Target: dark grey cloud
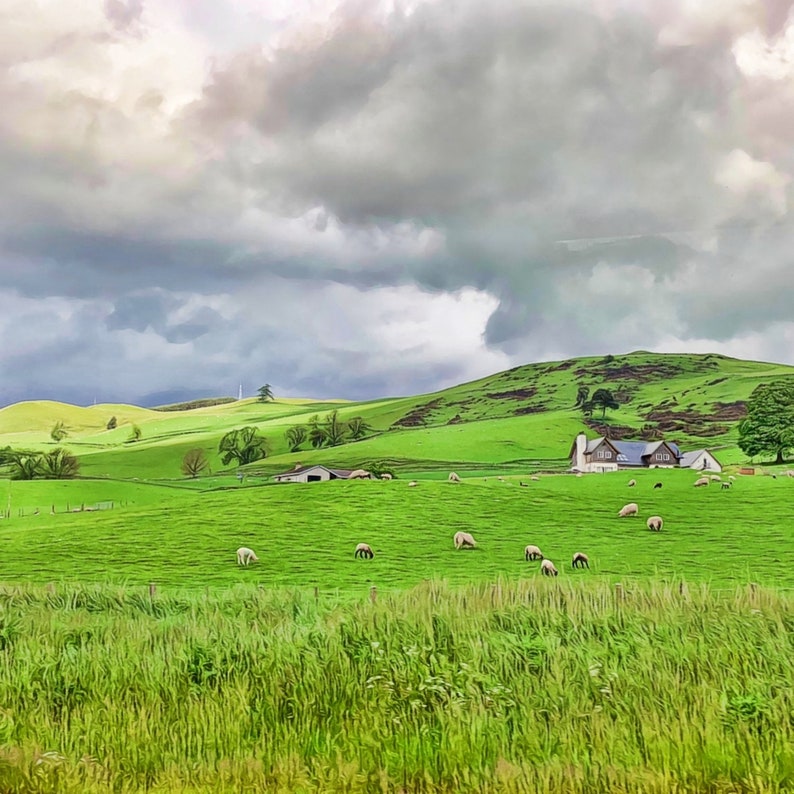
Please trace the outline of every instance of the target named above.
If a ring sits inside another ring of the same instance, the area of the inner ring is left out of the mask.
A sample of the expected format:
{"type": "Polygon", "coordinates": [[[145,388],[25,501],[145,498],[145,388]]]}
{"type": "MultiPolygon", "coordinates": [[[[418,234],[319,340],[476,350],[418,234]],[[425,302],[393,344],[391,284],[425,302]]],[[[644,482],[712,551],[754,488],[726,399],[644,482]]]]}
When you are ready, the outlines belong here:
{"type": "MultiPolygon", "coordinates": [[[[451,0],[418,4],[413,13],[382,12],[376,4],[342,3],[324,29],[308,28],[263,46],[229,46],[242,19],[223,25],[224,52],[187,76],[178,67],[192,45],[164,35],[157,7],[138,0],[97,0],[96,13],[83,20],[27,9],[36,36],[25,42],[0,34],[0,98],[6,111],[0,122],[0,286],[24,301],[55,301],[35,322],[61,331],[0,357],[0,372],[35,365],[44,374],[31,390],[89,365],[141,399],[233,386],[242,378],[265,379],[290,391],[356,396],[417,391],[496,363],[671,344],[736,343],[773,350],[793,319],[791,269],[794,90],[764,62],[785,45],[791,1],[696,3],[678,2],[451,0]],[[449,346],[441,323],[397,322],[415,306],[471,312],[478,329],[464,348],[449,346]],[[453,309],[444,300],[468,290],[494,302],[487,318],[480,302],[453,309]],[[406,336],[406,345],[394,347],[385,327],[406,336]],[[131,363],[141,345],[147,351],[146,366],[131,363]]],[[[226,7],[202,2],[198,48],[212,40],[212,18],[226,7]]]]}

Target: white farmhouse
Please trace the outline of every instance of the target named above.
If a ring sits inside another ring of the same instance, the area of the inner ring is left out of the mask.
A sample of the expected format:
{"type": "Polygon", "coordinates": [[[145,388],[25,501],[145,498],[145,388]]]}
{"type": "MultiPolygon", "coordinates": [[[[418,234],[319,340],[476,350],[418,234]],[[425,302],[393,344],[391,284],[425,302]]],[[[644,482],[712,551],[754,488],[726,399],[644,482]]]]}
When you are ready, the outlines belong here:
{"type": "Polygon", "coordinates": [[[331,469],[321,465],[314,465],[312,466],[298,466],[293,470],[281,474],[275,475],[273,479],[277,482],[301,482],[305,483],[326,481],[334,479],[347,479],[353,470],[331,469]]]}

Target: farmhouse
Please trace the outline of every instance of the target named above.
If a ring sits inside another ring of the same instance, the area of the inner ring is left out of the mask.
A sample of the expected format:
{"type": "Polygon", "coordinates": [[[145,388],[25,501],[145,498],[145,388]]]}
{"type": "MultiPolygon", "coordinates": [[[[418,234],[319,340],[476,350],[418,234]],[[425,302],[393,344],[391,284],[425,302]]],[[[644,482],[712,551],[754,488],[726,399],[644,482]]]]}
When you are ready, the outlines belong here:
{"type": "Polygon", "coordinates": [[[636,468],[659,468],[688,467],[718,472],[723,469],[714,456],[705,449],[687,453],[683,453],[675,443],[664,441],[621,441],[598,437],[588,441],[584,432],[576,436],[570,452],[572,470],[584,472],[605,472],[636,468]]]}
{"type": "Polygon", "coordinates": [[[315,465],[313,466],[297,466],[293,470],[281,474],[275,475],[273,479],[277,482],[313,482],[326,481],[334,479],[347,479],[353,470],[331,469],[321,465],[315,465]]]}

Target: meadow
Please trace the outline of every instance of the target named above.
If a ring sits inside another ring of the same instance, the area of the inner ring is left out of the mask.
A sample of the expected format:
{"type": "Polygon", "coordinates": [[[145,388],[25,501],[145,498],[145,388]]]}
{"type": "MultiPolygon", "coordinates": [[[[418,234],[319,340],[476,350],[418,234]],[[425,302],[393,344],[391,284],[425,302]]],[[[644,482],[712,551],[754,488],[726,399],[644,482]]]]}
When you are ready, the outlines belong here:
{"type": "Polygon", "coordinates": [[[791,532],[794,479],[756,460],[754,476],[737,474],[748,462],[735,443],[743,402],[760,381],[794,375],[793,367],[708,356],[639,354],[530,365],[432,394],[355,403],[310,400],[236,401],[185,410],[35,402],[0,408],[0,447],[52,449],[52,424],[62,421],[70,434],[61,443],[79,456],[81,477],[71,480],[0,481],[0,786],[2,792],[329,792],[756,792],[794,792],[794,699],[790,661],[794,639],[794,537],[791,532]],[[694,488],[690,470],[647,470],[577,477],[565,472],[574,434],[598,435],[600,421],[615,433],[661,432],[687,449],[709,447],[736,478],[730,488],[694,488]],[[283,431],[333,410],[369,423],[368,438],[331,448],[288,450],[283,431]],[[395,480],[274,485],[271,475],[299,462],[350,468],[386,464],[395,480]],[[224,432],[251,424],[269,441],[268,457],[240,469],[220,463],[217,445],[224,432]],[[621,394],[621,407],[586,424],[573,402],[578,386],[598,387],[607,383],[621,394]],[[183,454],[194,447],[204,449],[211,468],[195,479],[179,472],[183,454]],[[522,552],[526,544],[537,544],[561,572],[550,580],[522,552]],[[451,538],[458,529],[473,533],[477,549],[456,551],[451,538]],[[255,548],[259,562],[238,567],[234,553],[241,544],[255,548]],[[573,571],[569,561],[576,550],[589,554],[591,569],[573,571]],[[374,547],[374,560],[355,560],[352,552],[362,540],[374,547]],[[664,517],[663,532],[649,532],[644,521],[654,513],[664,517]],[[639,517],[617,517],[626,502],[638,502],[639,517]],[[129,440],[133,424],[141,429],[140,441],[129,440]],[[446,482],[453,468],[464,480],[446,482]]]}

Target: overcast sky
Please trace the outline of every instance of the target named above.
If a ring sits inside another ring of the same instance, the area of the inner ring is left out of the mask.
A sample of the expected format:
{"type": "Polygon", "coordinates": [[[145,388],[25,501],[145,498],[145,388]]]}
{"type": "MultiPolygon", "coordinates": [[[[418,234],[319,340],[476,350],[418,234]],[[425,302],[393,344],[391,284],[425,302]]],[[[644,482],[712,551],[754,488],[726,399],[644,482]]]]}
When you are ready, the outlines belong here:
{"type": "Polygon", "coordinates": [[[637,350],[711,352],[794,364],[794,228],[791,205],[794,164],[794,17],[783,0],[170,0],[0,0],[0,405],[27,399],[154,404],[201,396],[252,394],[267,381],[277,396],[369,398],[432,391],[525,362],[637,350]]]}

